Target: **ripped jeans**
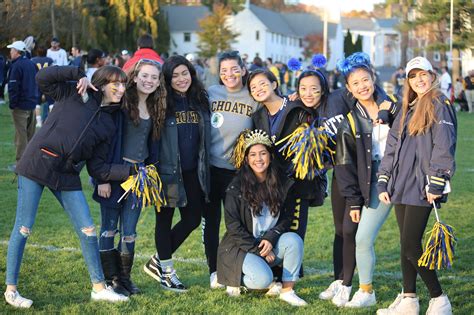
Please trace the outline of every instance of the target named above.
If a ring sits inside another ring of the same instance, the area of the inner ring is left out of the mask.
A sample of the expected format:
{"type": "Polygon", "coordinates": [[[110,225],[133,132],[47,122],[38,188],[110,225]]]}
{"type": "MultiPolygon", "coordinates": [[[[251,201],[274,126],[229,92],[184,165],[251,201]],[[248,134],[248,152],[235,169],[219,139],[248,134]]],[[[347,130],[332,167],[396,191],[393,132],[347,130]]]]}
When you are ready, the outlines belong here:
{"type": "MultiPolygon", "coordinates": [[[[22,176],[18,176],[18,197],[15,223],[9,241],[7,257],[6,285],[17,285],[20,268],[24,251],[28,236],[30,235],[33,227],[44,186],[34,181],[22,176]]],[[[80,240],[83,255],[89,271],[90,277],[92,283],[99,283],[104,281],[104,277],[100,261],[98,243],[95,228],[88,205],[82,190],[74,191],[57,191],[51,190],[54,195],[60,203],[67,213],[80,240]]]]}
{"type": "Polygon", "coordinates": [[[122,206],[118,208],[112,208],[101,205],[101,225],[99,243],[100,251],[106,251],[113,250],[115,247],[114,242],[116,233],[119,232],[120,236],[117,249],[124,254],[130,254],[134,253],[136,233],[136,228],[141,211],[142,210],[136,207],[132,209],[132,198],[126,198],[123,202],[122,206]],[[120,227],[118,230],[118,225],[120,222],[120,227]]]}

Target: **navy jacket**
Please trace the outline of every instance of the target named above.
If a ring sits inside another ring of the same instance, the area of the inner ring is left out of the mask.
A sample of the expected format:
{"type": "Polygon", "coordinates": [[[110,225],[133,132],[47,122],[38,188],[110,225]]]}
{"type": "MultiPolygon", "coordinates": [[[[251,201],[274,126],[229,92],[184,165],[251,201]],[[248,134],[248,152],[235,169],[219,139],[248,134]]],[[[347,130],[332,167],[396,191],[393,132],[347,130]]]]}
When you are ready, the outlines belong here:
{"type": "Polygon", "coordinates": [[[89,99],[85,104],[81,96],[77,94],[76,84],[69,81],[76,81],[85,76],[84,72],[76,67],[64,67],[52,66],[38,72],[37,81],[43,93],[56,99],[55,106],[42,127],[34,136],[28,144],[22,157],[18,163],[16,170],[19,175],[26,177],[54,190],[63,191],[82,190],[79,173],[85,161],[90,175],[103,181],[118,180],[125,180],[129,175],[131,167],[124,165],[112,165],[105,162],[116,129],[110,113],[118,109],[119,105],[113,105],[101,107],[102,93],[89,91],[89,99]]]}
{"type": "Polygon", "coordinates": [[[9,99],[9,107],[12,109],[31,110],[36,108],[38,97],[38,89],[35,81],[35,77],[37,70],[35,64],[25,56],[22,56],[12,61],[10,69],[8,85],[9,99]]]}
{"type": "MultiPolygon", "coordinates": [[[[409,203],[419,204],[420,200],[425,200],[426,196],[425,187],[427,183],[427,175],[430,179],[429,193],[441,195],[444,189],[444,182],[453,176],[455,169],[455,155],[457,132],[457,120],[454,108],[449,101],[444,95],[440,94],[432,103],[435,109],[436,121],[424,134],[415,136],[417,147],[416,153],[417,157],[416,174],[415,174],[418,191],[421,191],[421,195],[417,197],[418,200],[409,201],[409,203]]],[[[388,192],[391,196],[394,191],[394,185],[395,181],[403,181],[403,178],[399,178],[398,174],[402,172],[399,168],[399,160],[404,158],[399,155],[403,141],[407,137],[412,137],[407,134],[407,123],[403,128],[402,136],[400,136],[400,120],[402,115],[398,115],[388,135],[384,157],[379,168],[377,189],[379,194],[382,192],[388,192]]]]}

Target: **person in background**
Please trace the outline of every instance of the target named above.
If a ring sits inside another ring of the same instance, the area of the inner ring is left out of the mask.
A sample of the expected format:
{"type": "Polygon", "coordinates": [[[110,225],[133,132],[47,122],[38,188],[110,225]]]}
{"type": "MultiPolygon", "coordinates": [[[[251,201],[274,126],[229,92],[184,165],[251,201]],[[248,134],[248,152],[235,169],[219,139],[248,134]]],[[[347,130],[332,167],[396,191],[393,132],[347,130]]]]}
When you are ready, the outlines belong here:
{"type": "Polygon", "coordinates": [[[451,77],[448,71],[448,67],[444,65],[441,69],[441,76],[439,80],[440,88],[441,92],[451,101],[452,81],[451,77]]]}
{"type": "Polygon", "coordinates": [[[33,52],[35,48],[36,44],[35,38],[34,37],[30,35],[25,38],[23,42],[25,43],[26,50],[25,52],[25,56],[29,59],[31,59],[33,55],[33,52]]]}
{"type": "Polygon", "coordinates": [[[81,65],[82,56],[82,52],[80,47],[76,45],[71,48],[71,56],[72,58],[70,62],[70,65],[80,67],[81,65]]]}
{"type": "Polygon", "coordinates": [[[278,67],[274,64],[273,63],[273,59],[270,57],[269,56],[266,60],[266,68],[277,78],[277,82],[279,87],[281,86],[280,73],[278,67]]]}
{"type": "Polygon", "coordinates": [[[101,67],[105,65],[106,59],[106,55],[102,50],[93,48],[94,49],[90,49],[88,53],[83,55],[82,58],[81,68],[87,69],[86,70],[86,75],[90,81],[95,72],[101,67]]]}
{"type": "Polygon", "coordinates": [[[299,235],[290,231],[291,219],[294,213],[294,208],[286,202],[286,196],[293,182],[290,178],[279,172],[273,156],[273,144],[269,136],[263,130],[254,130],[245,135],[243,158],[243,164],[227,188],[225,202],[225,214],[226,232],[219,246],[217,266],[217,276],[227,287],[226,291],[231,297],[239,296],[241,284],[249,289],[255,289],[259,290],[268,288],[273,280],[272,266],[282,266],[283,271],[281,291],[275,293],[280,299],[294,306],[304,306],[308,304],[295,293],[294,287],[299,277],[299,271],[303,256],[303,242],[299,235]]]}
{"type": "MultiPolygon", "coordinates": [[[[52,99],[43,95],[38,88],[38,101],[36,107],[36,126],[37,128],[41,127],[43,122],[46,118],[48,114],[49,110],[49,105],[55,103],[52,99]]],[[[36,56],[30,59],[35,65],[38,71],[42,69],[47,67],[52,66],[53,62],[52,58],[46,57],[47,51],[45,47],[38,47],[36,50],[36,56]]]]}
{"type": "Polygon", "coordinates": [[[205,63],[206,65],[204,68],[204,79],[203,83],[206,89],[210,88],[212,86],[219,84],[218,62],[218,61],[217,57],[212,57],[207,59],[205,63]]]}
{"type": "Polygon", "coordinates": [[[19,161],[28,143],[33,136],[35,132],[36,121],[35,116],[35,110],[38,100],[38,88],[34,78],[37,72],[35,64],[25,56],[26,47],[23,41],[16,41],[6,47],[10,49],[10,55],[12,62],[9,74],[8,82],[9,104],[11,111],[15,128],[15,142],[16,152],[15,161],[19,161]]]}
{"type": "Polygon", "coordinates": [[[380,201],[386,204],[393,203],[400,234],[401,251],[400,256],[403,284],[403,290],[389,307],[377,311],[377,315],[390,314],[418,314],[420,306],[416,288],[418,274],[426,286],[431,297],[426,314],[431,314],[452,315],[452,307],[447,295],[442,290],[436,271],[417,264],[422,254],[422,240],[433,205],[446,197],[445,188],[455,171],[455,154],[457,134],[457,123],[455,110],[445,95],[436,88],[437,75],[433,70],[431,63],[425,57],[415,57],[407,63],[403,99],[401,112],[397,117],[388,135],[385,153],[379,168],[377,189],[380,201]]]}
{"type": "Polygon", "coordinates": [[[399,67],[396,71],[392,76],[392,83],[393,83],[395,88],[394,93],[396,95],[400,95],[402,94],[402,90],[405,79],[405,75],[403,67],[399,67]]]}
{"type": "Polygon", "coordinates": [[[465,92],[468,109],[468,112],[471,113],[473,112],[474,108],[473,109],[474,103],[474,69],[469,71],[467,76],[464,79],[465,92]]]}
{"type": "Polygon", "coordinates": [[[264,65],[262,59],[260,57],[256,56],[257,57],[254,57],[253,61],[250,66],[249,68],[249,72],[252,72],[258,69],[263,69],[264,67],[264,65]]]}
{"type": "Polygon", "coordinates": [[[61,66],[68,65],[68,60],[66,51],[64,49],[60,48],[60,42],[58,38],[57,37],[53,37],[51,41],[51,46],[47,51],[47,57],[51,58],[53,61],[53,65],[61,66]]]}
{"type": "Polygon", "coordinates": [[[185,57],[177,55],[167,59],[163,66],[163,72],[167,94],[167,111],[158,146],[158,164],[157,168],[163,184],[163,191],[167,204],[156,210],[155,241],[157,254],[152,256],[144,267],[145,272],[159,282],[164,289],[180,293],[188,291],[186,287],[180,280],[175,270],[172,255],[198,226],[201,222],[201,215],[208,197],[210,184],[209,167],[210,126],[208,95],[202,84],[197,78],[196,71],[192,65],[185,57]],[[180,220],[173,225],[173,217],[176,206],[180,210],[180,220]]]}
{"type": "Polygon", "coordinates": [[[1,54],[0,55],[0,105],[2,105],[5,103],[4,98],[4,82],[6,78],[6,70],[7,66],[5,57],[1,54]]]}
{"type": "Polygon", "coordinates": [[[121,58],[123,59],[124,63],[130,60],[132,57],[129,51],[125,49],[121,51],[121,58]]]}
{"type": "Polygon", "coordinates": [[[133,55],[124,65],[122,69],[126,72],[134,67],[135,63],[142,59],[147,59],[154,60],[162,64],[163,64],[163,61],[159,54],[153,50],[154,48],[154,44],[152,36],[148,34],[144,34],[137,39],[137,51],[133,55]]]}

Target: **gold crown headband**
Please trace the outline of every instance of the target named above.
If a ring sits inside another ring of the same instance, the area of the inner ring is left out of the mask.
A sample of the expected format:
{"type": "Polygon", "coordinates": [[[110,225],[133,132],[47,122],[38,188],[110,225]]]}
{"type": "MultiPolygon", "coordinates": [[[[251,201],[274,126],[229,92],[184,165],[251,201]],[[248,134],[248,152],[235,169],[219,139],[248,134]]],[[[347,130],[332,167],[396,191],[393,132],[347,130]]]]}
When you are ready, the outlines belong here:
{"type": "Polygon", "coordinates": [[[231,163],[238,169],[242,166],[244,161],[245,155],[245,151],[250,147],[256,144],[262,144],[269,147],[273,147],[273,142],[265,131],[258,129],[254,130],[245,129],[238,137],[235,145],[231,155],[231,163]]]}

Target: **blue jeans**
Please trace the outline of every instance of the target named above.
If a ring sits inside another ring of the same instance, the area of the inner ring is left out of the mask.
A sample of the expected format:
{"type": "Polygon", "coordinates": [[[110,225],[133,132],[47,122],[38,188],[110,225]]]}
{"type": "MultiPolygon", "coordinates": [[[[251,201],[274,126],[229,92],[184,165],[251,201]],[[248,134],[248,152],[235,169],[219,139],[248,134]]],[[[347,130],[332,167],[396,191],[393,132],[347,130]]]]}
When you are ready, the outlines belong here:
{"type": "Polygon", "coordinates": [[[375,267],[376,258],[374,246],[375,240],[381,227],[386,220],[390,212],[392,206],[391,204],[387,205],[379,201],[376,186],[376,182],[371,182],[370,199],[370,206],[362,208],[361,217],[356,236],[356,260],[359,276],[359,284],[371,284],[375,267]]]}
{"type": "Polygon", "coordinates": [[[274,262],[272,264],[268,264],[265,259],[252,253],[247,253],[244,259],[242,270],[243,275],[242,279],[243,285],[250,289],[264,289],[268,287],[273,280],[273,275],[271,267],[282,264],[283,268],[282,282],[290,282],[298,280],[300,267],[302,262],[304,249],[303,242],[300,236],[293,232],[288,232],[281,235],[273,251],[276,257],[274,262]]]}
{"type": "Polygon", "coordinates": [[[105,207],[101,205],[101,225],[99,243],[100,251],[107,251],[115,249],[114,243],[115,235],[119,231],[120,236],[118,248],[121,253],[130,254],[134,252],[136,235],[136,228],[141,211],[142,210],[136,207],[132,210],[132,198],[126,198],[123,202],[122,207],[116,208],[105,207]],[[117,229],[119,221],[120,223],[120,229],[117,229]]]}
{"type": "MultiPolygon", "coordinates": [[[[15,223],[10,237],[7,256],[6,285],[17,285],[20,267],[27,239],[31,232],[37,212],[38,206],[44,187],[36,182],[20,175],[18,178],[18,199],[15,223]]],[[[83,255],[89,271],[91,282],[95,283],[104,282],[104,277],[99,256],[98,242],[93,221],[84,195],[82,190],[76,191],[56,191],[52,190],[52,192],[66,211],[80,240],[83,255]]]]}

